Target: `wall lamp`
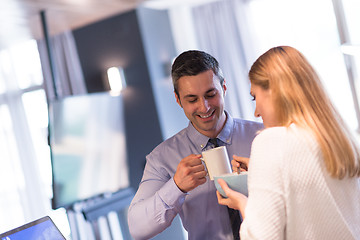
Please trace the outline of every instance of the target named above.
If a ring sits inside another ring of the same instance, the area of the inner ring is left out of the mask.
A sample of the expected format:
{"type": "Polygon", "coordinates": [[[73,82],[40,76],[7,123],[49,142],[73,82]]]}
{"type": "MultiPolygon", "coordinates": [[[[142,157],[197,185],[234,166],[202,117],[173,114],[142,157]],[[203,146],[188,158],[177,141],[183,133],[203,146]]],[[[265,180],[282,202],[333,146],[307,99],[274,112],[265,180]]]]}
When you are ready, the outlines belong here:
{"type": "Polygon", "coordinates": [[[110,92],[113,93],[117,94],[121,92],[125,87],[126,89],[126,81],[123,68],[119,67],[109,67],[111,68],[107,69],[107,77],[110,89],[110,92]]]}

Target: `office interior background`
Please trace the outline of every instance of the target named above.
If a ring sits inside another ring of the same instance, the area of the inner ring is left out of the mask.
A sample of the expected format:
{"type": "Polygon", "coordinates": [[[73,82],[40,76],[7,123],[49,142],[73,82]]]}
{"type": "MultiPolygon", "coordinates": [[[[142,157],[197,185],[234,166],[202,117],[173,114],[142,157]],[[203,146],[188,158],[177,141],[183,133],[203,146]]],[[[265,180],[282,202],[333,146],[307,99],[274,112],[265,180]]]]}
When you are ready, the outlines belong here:
{"type": "MultiPolygon", "coordinates": [[[[57,104],[68,99],[79,99],[78,106],[72,105],[73,110],[67,117],[78,124],[83,124],[78,117],[82,112],[96,110],[96,102],[82,102],[81,97],[108,94],[115,97],[119,102],[101,111],[103,125],[115,124],[119,133],[113,142],[92,143],[103,148],[98,151],[102,159],[111,159],[114,155],[122,158],[107,162],[119,168],[120,179],[116,179],[115,187],[136,189],[141,179],[146,155],[158,144],[186,126],[188,122],[174,98],[170,73],[170,69],[173,59],[184,50],[199,49],[210,53],[218,59],[223,70],[228,88],[226,99],[226,109],[235,117],[258,121],[253,115],[254,106],[249,93],[250,88],[247,73],[255,59],[271,47],[282,45],[290,45],[300,50],[313,65],[319,74],[332,101],[356,137],[360,137],[360,27],[360,2],[356,0],[208,0],[189,1],[154,0],[150,1],[138,1],[118,13],[112,13],[95,21],[50,34],[49,46],[43,36],[32,39],[20,35],[16,41],[5,42],[5,38],[1,38],[0,59],[0,173],[2,181],[0,185],[0,233],[49,214],[67,238],[71,236],[65,207],[53,209],[51,201],[54,197],[53,186],[52,151],[60,151],[65,146],[52,145],[50,129],[57,104]],[[122,70],[126,85],[122,90],[114,90],[107,81],[107,69],[114,67],[122,70]],[[49,57],[47,46],[51,47],[53,63],[49,57]]],[[[83,147],[81,139],[72,139],[67,143],[73,146],[69,151],[76,155],[83,147]]],[[[76,13],[92,1],[67,1],[76,13]]],[[[52,17],[44,7],[45,19],[50,22],[52,17]]],[[[7,27],[3,20],[0,26],[1,35],[7,27]]],[[[186,233],[181,229],[181,239],[186,239],[186,233]]],[[[89,181],[84,186],[91,189],[93,183],[89,181]]],[[[120,1],[116,4],[125,4],[129,1],[120,1]]],[[[95,137],[98,141],[101,136],[95,133],[95,137]]],[[[180,225],[178,218],[173,224],[180,225]]]]}

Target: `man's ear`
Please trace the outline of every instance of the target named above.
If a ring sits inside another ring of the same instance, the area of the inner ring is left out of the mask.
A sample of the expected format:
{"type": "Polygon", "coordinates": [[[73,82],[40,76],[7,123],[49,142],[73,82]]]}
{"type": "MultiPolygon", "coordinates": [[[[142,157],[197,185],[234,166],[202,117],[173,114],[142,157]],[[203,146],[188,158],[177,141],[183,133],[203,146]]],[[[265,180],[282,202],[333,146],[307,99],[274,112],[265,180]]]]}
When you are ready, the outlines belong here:
{"type": "Polygon", "coordinates": [[[178,94],[176,94],[175,90],[174,92],[174,96],[175,94],[176,101],[181,108],[182,108],[182,105],[180,100],[178,94]]]}
{"type": "Polygon", "coordinates": [[[223,94],[225,97],[225,95],[227,88],[226,84],[226,80],[224,78],[222,89],[223,87],[223,94]]]}

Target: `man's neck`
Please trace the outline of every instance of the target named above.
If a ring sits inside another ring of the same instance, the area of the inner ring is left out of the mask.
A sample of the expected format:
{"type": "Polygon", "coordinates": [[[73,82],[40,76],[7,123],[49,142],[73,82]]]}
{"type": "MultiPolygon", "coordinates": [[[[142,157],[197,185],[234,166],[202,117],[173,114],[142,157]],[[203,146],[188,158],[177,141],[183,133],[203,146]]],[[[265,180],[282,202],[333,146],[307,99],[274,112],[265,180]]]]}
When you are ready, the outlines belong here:
{"type": "Polygon", "coordinates": [[[222,115],[222,118],[225,120],[219,120],[219,125],[221,126],[219,130],[215,130],[217,131],[213,133],[208,133],[210,134],[205,136],[208,136],[210,138],[216,138],[223,129],[227,121],[228,117],[225,111],[224,111],[222,115]]]}

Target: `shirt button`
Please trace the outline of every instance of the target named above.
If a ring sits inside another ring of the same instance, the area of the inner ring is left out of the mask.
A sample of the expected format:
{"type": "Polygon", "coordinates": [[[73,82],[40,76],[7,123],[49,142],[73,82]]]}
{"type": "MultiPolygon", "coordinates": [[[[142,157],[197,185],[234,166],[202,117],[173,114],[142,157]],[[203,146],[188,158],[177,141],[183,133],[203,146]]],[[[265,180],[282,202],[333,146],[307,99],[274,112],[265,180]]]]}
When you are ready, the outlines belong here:
{"type": "Polygon", "coordinates": [[[200,147],[203,148],[205,146],[201,144],[200,147]]]}

